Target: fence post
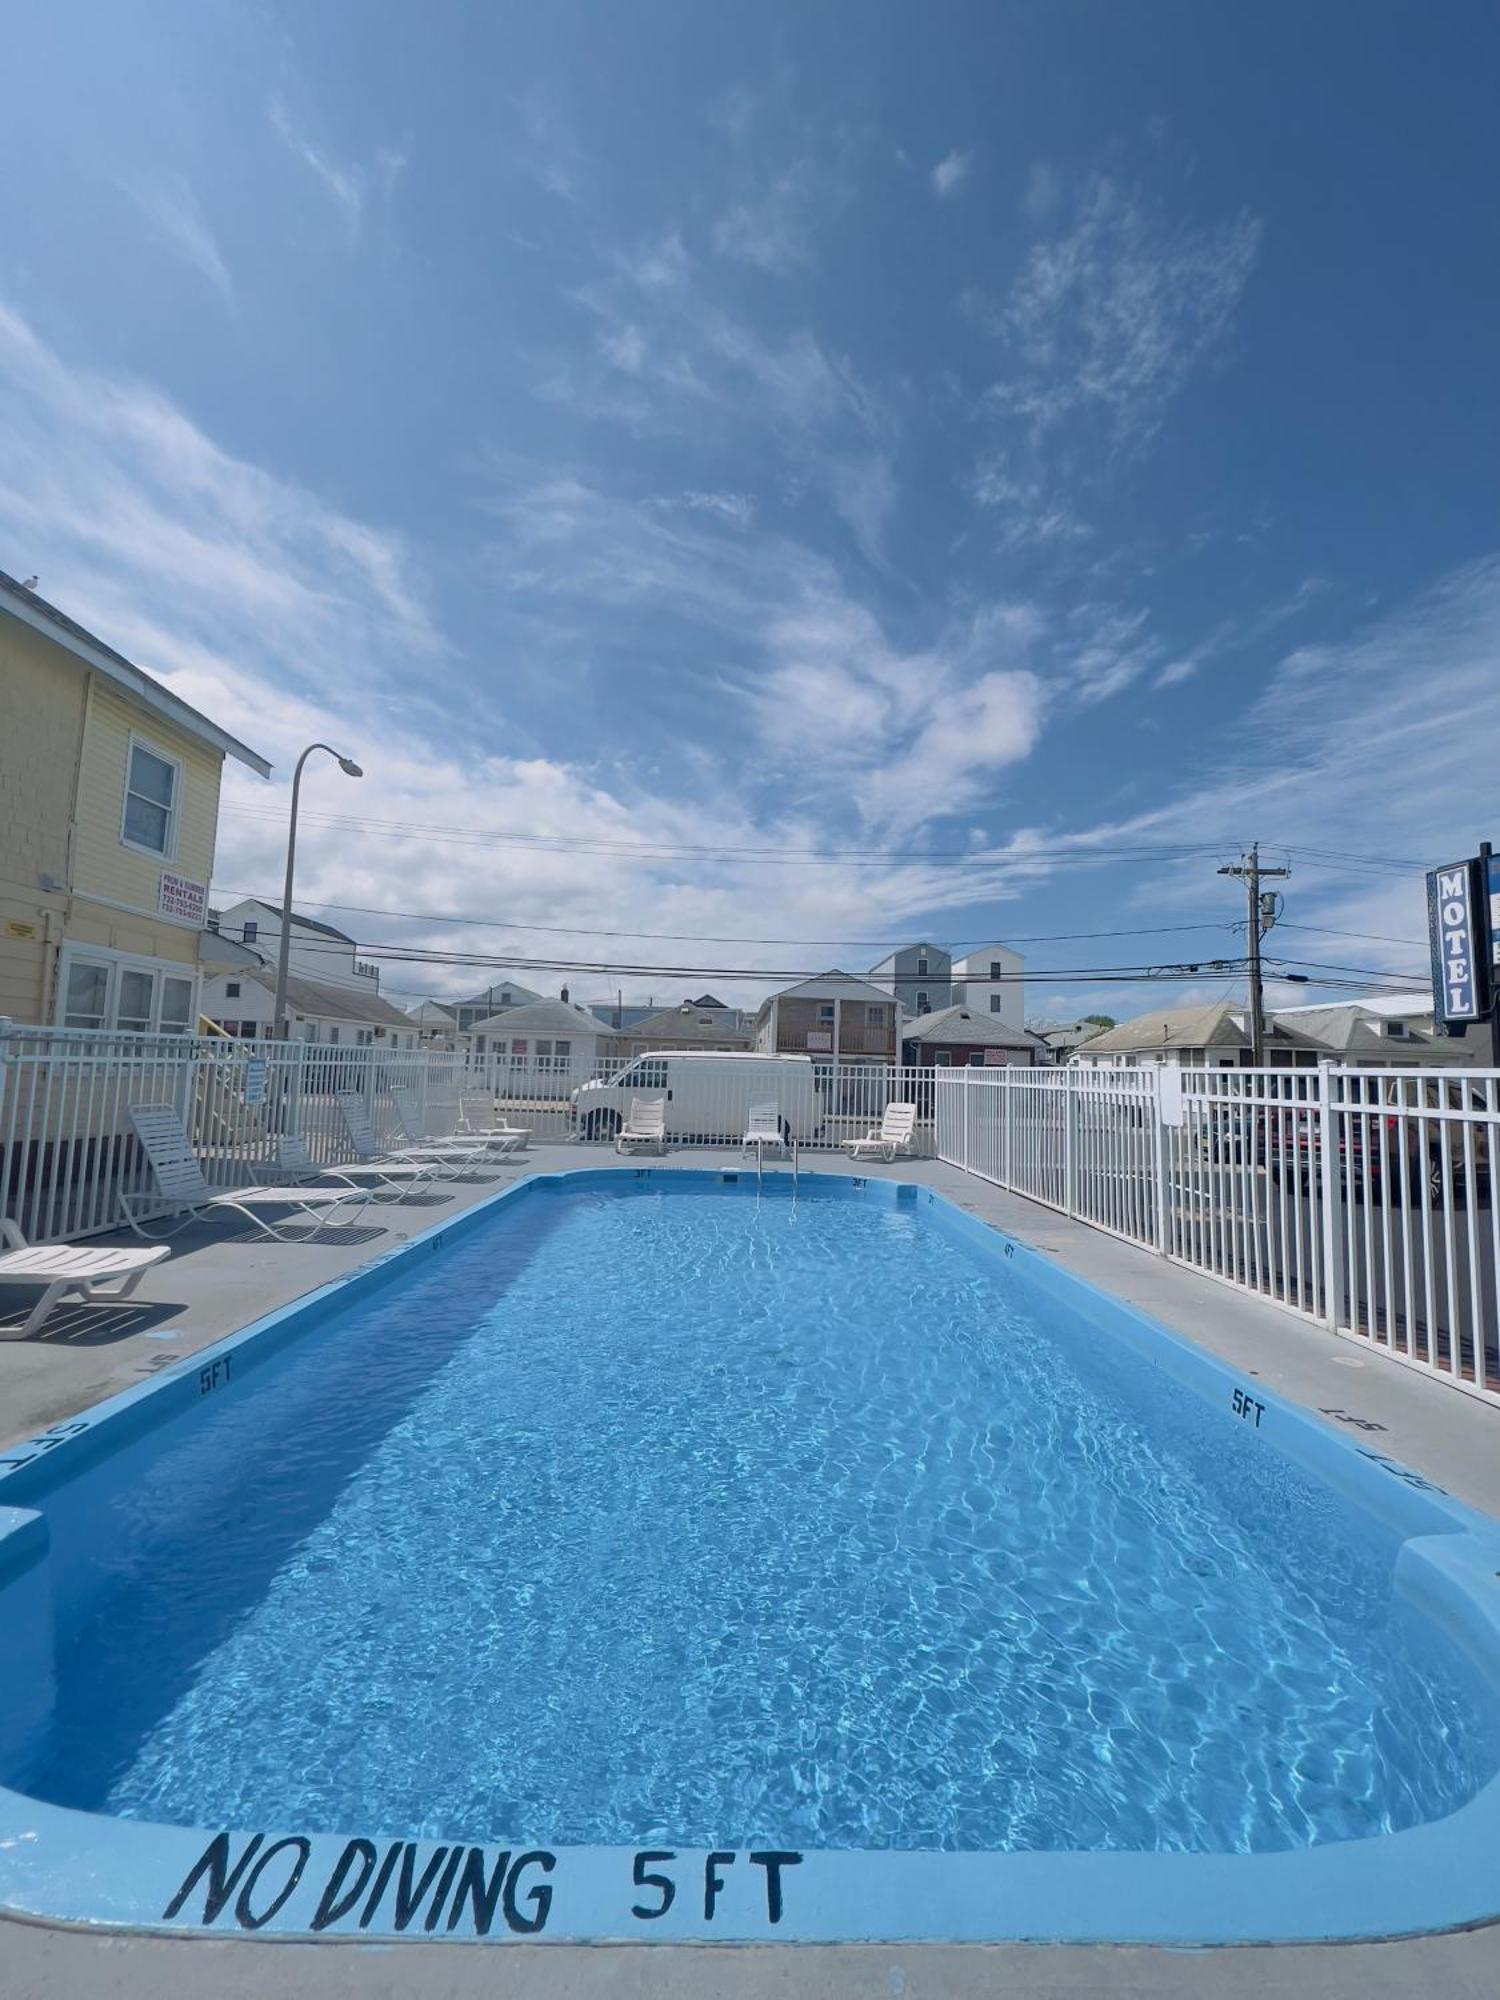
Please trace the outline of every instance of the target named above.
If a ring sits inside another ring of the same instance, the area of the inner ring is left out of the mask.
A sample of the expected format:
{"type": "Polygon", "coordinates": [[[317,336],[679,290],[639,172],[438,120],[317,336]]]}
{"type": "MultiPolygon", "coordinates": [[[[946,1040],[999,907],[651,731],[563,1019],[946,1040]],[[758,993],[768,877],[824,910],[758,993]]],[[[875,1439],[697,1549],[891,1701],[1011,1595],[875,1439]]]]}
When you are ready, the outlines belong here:
{"type": "Polygon", "coordinates": [[[1076,1193],[1075,1103],[1074,1078],[1071,1070],[1064,1070],[1064,1213],[1074,1217],[1077,1208],[1076,1193]]]}
{"type": "Polygon", "coordinates": [[[967,1067],[963,1071],[962,1113],[962,1164],[966,1171],[972,1170],[970,1147],[970,1118],[969,1071],[967,1067]]]}
{"type": "MultiPolygon", "coordinates": [[[[1155,1248],[1158,1255],[1167,1256],[1170,1250],[1170,1180],[1165,1132],[1167,1126],[1162,1098],[1165,1063],[1153,1066],[1153,1086],[1150,1100],[1153,1125],[1155,1181],[1155,1248]]],[[[1180,1091],[1180,1070],[1178,1074],[1180,1091]]]]}
{"type": "Polygon", "coordinates": [[[1001,1069],[1001,1150],[1001,1185],[1009,1189],[1011,1184],[1012,1112],[1013,1102],[1010,1081],[1010,1068],[1008,1064],[1001,1069]]]}
{"type": "Polygon", "coordinates": [[[1326,1060],[1318,1062],[1318,1144],[1321,1184],[1324,1307],[1323,1317],[1330,1328],[1337,1329],[1342,1292],[1341,1225],[1341,1184],[1338,1142],[1338,1119],[1333,1096],[1333,1064],[1326,1060]]]}

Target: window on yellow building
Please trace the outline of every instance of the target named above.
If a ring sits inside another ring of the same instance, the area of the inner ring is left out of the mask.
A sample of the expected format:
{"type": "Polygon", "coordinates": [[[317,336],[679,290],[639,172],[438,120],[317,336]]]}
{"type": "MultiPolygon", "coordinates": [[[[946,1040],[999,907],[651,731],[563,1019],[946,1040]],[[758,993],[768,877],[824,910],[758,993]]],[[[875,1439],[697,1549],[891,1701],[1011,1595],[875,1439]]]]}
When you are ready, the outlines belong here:
{"type": "Polygon", "coordinates": [[[121,836],[125,843],[163,857],[171,856],[174,844],[174,828],[180,772],[177,763],[133,739],[130,747],[121,836]]]}

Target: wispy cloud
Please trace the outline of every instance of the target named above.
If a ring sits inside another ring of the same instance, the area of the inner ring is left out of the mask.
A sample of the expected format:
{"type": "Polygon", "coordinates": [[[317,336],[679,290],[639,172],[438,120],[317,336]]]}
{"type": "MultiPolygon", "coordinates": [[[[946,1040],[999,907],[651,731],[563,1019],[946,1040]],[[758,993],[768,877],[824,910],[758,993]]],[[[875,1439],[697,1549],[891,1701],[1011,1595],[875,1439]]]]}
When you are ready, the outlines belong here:
{"type": "Polygon", "coordinates": [[[359,235],[372,193],[385,203],[389,202],[408,161],[405,151],[385,144],[377,148],[369,165],[337,160],[320,144],[314,142],[293,115],[283,96],[273,97],[269,112],[271,125],[291,153],[312,172],[339,213],[352,241],[359,235]]]}
{"type": "Polygon", "coordinates": [[[955,195],[970,177],[973,163],[973,152],[954,149],[933,167],[930,178],[934,193],[941,199],[955,195]]]}
{"type": "Polygon", "coordinates": [[[233,289],[229,273],[196,194],[186,179],[178,178],[144,183],[130,189],[133,200],[156,238],[201,274],[219,293],[226,303],[233,304],[233,289]]]}
{"type": "Polygon", "coordinates": [[[519,102],[522,142],[517,156],[522,169],[547,193],[570,206],[581,202],[588,174],[587,158],[572,121],[556,94],[535,84],[525,91],[519,102]]]}
{"type": "Polygon", "coordinates": [[[755,504],[749,496],[740,493],[691,491],[682,493],[681,504],[693,511],[718,515],[741,529],[750,527],[755,515],[755,504]]]}
{"type": "Polygon", "coordinates": [[[1035,439],[1075,419],[1099,424],[1114,447],[1137,448],[1150,441],[1188,380],[1221,351],[1258,254],[1262,224],[1249,214],[1203,225],[1169,221],[1114,179],[1097,173],[1076,192],[1065,227],[1033,247],[1006,301],[984,315],[1001,345],[1004,370],[989,392],[993,410],[1018,421],[1035,439]]]}
{"type": "Polygon", "coordinates": [[[814,221],[819,193],[817,176],[808,161],[797,161],[776,176],[761,193],[734,202],[718,217],[713,228],[713,245],[721,255],[747,262],[770,274],[787,277],[812,263],[814,221]]]}

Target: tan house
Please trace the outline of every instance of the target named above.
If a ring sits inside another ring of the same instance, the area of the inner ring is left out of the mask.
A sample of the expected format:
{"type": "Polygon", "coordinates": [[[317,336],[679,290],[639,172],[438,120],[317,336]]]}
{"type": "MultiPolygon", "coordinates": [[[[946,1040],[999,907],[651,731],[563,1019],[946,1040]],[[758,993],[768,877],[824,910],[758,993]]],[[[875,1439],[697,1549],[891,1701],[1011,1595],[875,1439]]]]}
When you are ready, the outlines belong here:
{"type": "Polygon", "coordinates": [[[198,1014],[202,936],[214,859],[221,773],[226,755],[266,778],[268,762],[25,586],[0,571],[0,1014],[21,1023],[175,1033],[193,1029],[198,1014]]]}
{"type": "Polygon", "coordinates": [[[641,1054],[665,1051],[748,1052],[752,1044],[752,1025],[748,1015],[709,998],[650,1013],[618,1033],[618,1054],[627,1058],[641,1054]]]}
{"type": "MultiPolygon", "coordinates": [[[[1094,1036],[1076,1050],[1071,1059],[1076,1066],[1126,1068],[1155,1065],[1198,1068],[1244,1068],[1251,1064],[1251,1039],[1245,1024],[1245,1010],[1226,1000],[1213,1003],[1171,1008],[1138,1016],[1094,1036]]],[[[1263,1046],[1267,1067],[1312,1067],[1335,1054],[1320,1038],[1272,1018],[1266,1024],[1263,1046]]]]}
{"type": "Polygon", "coordinates": [[[754,1047],[760,1053],[796,1053],[890,1063],[898,1061],[897,1006],[894,996],[868,981],[834,970],[771,995],[762,1003],[756,1017],[754,1047]]]}

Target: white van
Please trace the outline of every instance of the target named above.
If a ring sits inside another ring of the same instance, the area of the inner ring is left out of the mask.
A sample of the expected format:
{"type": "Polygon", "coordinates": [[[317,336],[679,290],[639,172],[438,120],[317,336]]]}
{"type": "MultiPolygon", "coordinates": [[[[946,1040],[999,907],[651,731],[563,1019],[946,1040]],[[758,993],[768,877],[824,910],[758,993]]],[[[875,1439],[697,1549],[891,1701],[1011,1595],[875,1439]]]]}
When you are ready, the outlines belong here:
{"type": "Polygon", "coordinates": [[[823,1121],[812,1058],[805,1055],[763,1055],[747,1052],[665,1052],[638,1056],[611,1080],[585,1083],[570,1094],[576,1132],[585,1139],[610,1139],[619,1131],[633,1099],[666,1099],[666,1138],[737,1143],[743,1138],[751,1106],[775,1101],[784,1138],[812,1139],[823,1121]]]}

